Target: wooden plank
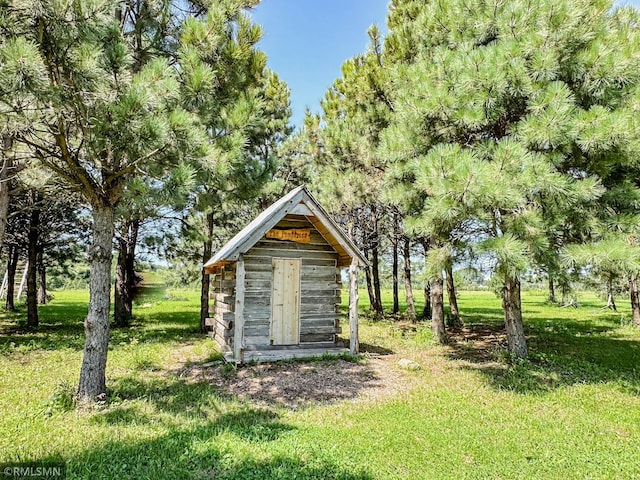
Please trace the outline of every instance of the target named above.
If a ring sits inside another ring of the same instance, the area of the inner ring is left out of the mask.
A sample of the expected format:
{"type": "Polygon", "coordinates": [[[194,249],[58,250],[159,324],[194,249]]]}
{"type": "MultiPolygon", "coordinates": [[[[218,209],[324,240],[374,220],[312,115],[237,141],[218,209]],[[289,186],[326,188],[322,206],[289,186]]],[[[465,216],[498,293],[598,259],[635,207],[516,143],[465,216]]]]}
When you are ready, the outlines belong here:
{"type": "Polygon", "coordinates": [[[300,343],[308,343],[325,342],[329,342],[334,340],[335,336],[331,334],[306,334],[301,336],[300,343]]]}
{"type": "Polygon", "coordinates": [[[218,314],[223,315],[221,314],[228,313],[234,313],[226,306],[221,306],[217,304],[215,304],[209,308],[209,313],[218,314]]]}
{"type": "Polygon", "coordinates": [[[313,295],[303,296],[301,300],[303,305],[308,304],[337,304],[337,296],[332,293],[325,295],[313,295]]]}
{"type": "Polygon", "coordinates": [[[222,313],[218,312],[211,312],[210,310],[209,314],[213,313],[215,314],[211,317],[213,318],[217,318],[221,317],[221,321],[226,322],[233,322],[235,318],[235,314],[232,312],[226,312],[222,313]]]}
{"type": "Polygon", "coordinates": [[[234,304],[235,300],[233,296],[221,293],[215,292],[210,293],[210,299],[216,301],[214,302],[219,302],[227,304],[234,304]]]}
{"type": "Polygon", "coordinates": [[[224,295],[233,297],[235,294],[235,282],[233,286],[221,288],[220,286],[214,286],[212,283],[211,287],[214,295],[224,295]]]}
{"type": "MultiPolygon", "coordinates": [[[[247,319],[246,317],[245,322],[245,329],[249,328],[250,327],[259,327],[264,326],[268,328],[270,328],[270,319],[247,319]]],[[[269,332],[266,334],[269,335],[269,332]]]]}
{"type": "Polygon", "coordinates": [[[303,203],[302,202],[297,205],[290,210],[291,214],[309,216],[313,216],[313,214],[309,208],[303,203]]]}
{"type": "Polygon", "coordinates": [[[246,320],[253,321],[251,322],[256,322],[260,321],[269,322],[271,317],[269,313],[268,314],[264,314],[261,312],[257,312],[253,313],[247,313],[245,316],[246,320]]]}
{"type": "MultiPolygon", "coordinates": [[[[270,256],[265,256],[253,255],[254,251],[252,249],[245,257],[245,269],[247,274],[250,271],[272,271],[272,262],[270,256]]],[[[303,267],[310,266],[331,266],[336,267],[336,257],[334,256],[328,258],[302,258],[302,263],[303,267]]]]}
{"type": "Polygon", "coordinates": [[[215,306],[217,311],[228,312],[233,312],[236,305],[227,303],[216,301],[215,306]]]}
{"type": "Polygon", "coordinates": [[[302,272],[303,276],[307,275],[312,276],[327,276],[334,277],[340,275],[340,271],[334,266],[305,265],[302,265],[302,272]]]}
{"type": "Polygon", "coordinates": [[[350,352],[353,356],[359,352],[358,313],[358,307],[359,295],[357,285],[358,261],[355,257],[349,268],[349,283],[350,287],[349,292],[349,312],[350,334],[350,352]]]}
{"type": "Polygon", "coordinates": [[[295,255],[300,251],[336,253],[334,249],[330,244],[324,243],[320,244],[291,242],[285,241],[268,239],[264,239],[257,243],[251,250],[258,249],[275,249],[281,252],[288,251],[296,252],[295,255]]]}
{"type": "Polygon", "coordinates": [[[329,313],[338,312],[338,306],[334,303],[329,304],[306,304],[301,306],[300,312],[304,314],[308,313],[323,312],[329,313]]]}
{"type": "Polygon", "coordinates": [[[333,288],[329,287],[329,288],[320,289],[320,288],[316,289],[312,287],[313,288],[307,288],[306,289],[304,285],[302,291],[302,296],[320,295],[325,296],[330,296],[335,294],[340,290],[334,284],[333,288]]]}
{"type": "MultiPolygon", "coordinates": [[[[268,335],[259,335],[257,336],[247,336],[245,339],[245,343],[246,347],[263,347],[269,345],[270,340],[268,335]]],[[[244,353],[246,356],[246,349],[244,353]]]]}
{"type": "Polygon", "coordinates": [[[311,222],[307,218],[303,216],[295,216],[297,217],[289,216],[285,216],[282,220],[278,222],[275,228],[313,228],[315,231],[315,228],[311,222]]]}
{"type": "Polygon", "coordinates": [[[330,289],[335,291],[339,289],[339,284],[334,281],[328,281],[302,280],[302,289],[308,292],[329,290],[330,289]]]}
{"type": "MultiPolygon", "coordinates": [[[[311,225],[306,228],[295,228],[295,230],[301,230],[309,232],[308,239],[310,241],[300,242],[296,243],[303,243],[306,245],[321,245],[331,247],[332,251],[334,249],[321,234],[311,225]]],[[[260,241],[263,242],[269,243],[287,248],[288,247],[287,238],[281,238],[273,237],[271,233],[267,233],[267,235],[260,241]]],[[[283,231],[294,230],[291,228],[282,228],[283,231]]],[[[279,229],[274,229],[269,232],[277,231],[279,229]]]]}
{"type": "Polygon", "coordinates": [[[260,292],[271,288],[271,280],[252,279],[248,279],[243,283],[246,291],[255,291],[260,292]]]}
{"type": "Polygon", "coordinates": [[[236,264],[236,294],[235,313],[234,336],[234,343],[233,347],[234,357],[236,362],[242,363],[243,344],[244,312],[245,278],[245,273],[244,258],[241,253],[236,264]]]}
{"type": "Polygon", "coordinates": [[[307,315],[301,316],[301,322],[308,323],[322,323],[331,324],[332,322],[337,325],[339,323],[339,319],[338,314],[331,315],[315,314],[309,314],[307,315]]]}
{"type": "Polygon", "coordinates": [[[269,318],[272,312],[270,305],[266,305],[248,304],[245,303],[245,315],[261,315],[263,314],[269,318]]]}
{"type": "MultiPolygon", "coordinates": [[[[319,267],[317,268],[311,267],[307,269],[302,268],[302,280],[307,282],[310,281],[320,281],[325,282],[329,281],[336,282],[337,278],[335,268],[331,267],[319,267]]],[[[248,271],[245,277],[246,281],[251,281],[270,282],[272,277],[272,271],[257,271],[248,271]]]]}
{"type": "Polygon", "coordinates": [[[244,333],[245,337],[256,336],[261,336],[267,338],[269,337],[270,329],[269,324],[265,324],[251,325],[245,324],[244,333]]]}
{"type": "Polygon", "coordinates": [[[211,317],[205,319],[205,325],[208,326],[214,326],[217,324],[223,325],[222,326],[227,329],[232,329],[233,327],[233,320],[223,319],[222,319],[218,317],[211,317]]]}
{"type": "MultiPolygon", "coordinates": [[[[304,250],[300,249],[295,251],[295,257],[306,259],[314,258],[325,260],[338,260],[338,254],[330,251],[316,250],[304,250]]],[[[261,257],[274,258],[272,257],[288,258],[294,256],[291,252],[277,248],[256,247],[251,250],[251,255],[257,257],[261,257]]]]}
{"type": "Polygon", "coordinates": [[[236,282],[234,281],[236,280],[214,280],[212,283],[215,292],[220,291],[223,289],[229,289],[234,287],[236,282]]]}
{"type": "Polygon", "coordinates": [[[335,347],[315,348],[309,348],[293,349],[289,350],[285,349],[269,350],[254,350],[246,352],[245,361],[248,362],[254,361],[261,362],[269,362],[283,360],[288,360],[298,358],[308,358],[319,357],[327,355],[343,355],[349,352],[349,349],[333,346],[335,347]]]}
{"type": "Polygon", "coordinates": [[[302,251],[290,252],[272,249],[262,249],[254,253],[253,249],[250,253],[254,254],[251,258],[252,262],[250,267],[252,271],[261,271],[270,270],[272,267],[272,258],[276,257],[281,258],[300,258],[305,265],[321,264],[319,262],[331,262],[330,265],[337,261],[337,255],[329,252],[306,252],[302,251]],[[265,265],[269,267],[265,270],[265,265]]]}
{"type": "Polygon", "coordinates": [[[251,298],[249,302],[245,302],[245,311],[254,313],[257,312],[265,312],[270,315],[271,311],[270,305],[271,301],[271,298],[260,297],[254,296],[254,293],[251,293],[251,298]]]}
{"type": "Polygon", "coordinates": [[[336,334],[342,332],[342,328],[331,325],[328,326],[326,325],[315,326],[302,324],[301,329],[301,335],[312,334],[336,334]]]}

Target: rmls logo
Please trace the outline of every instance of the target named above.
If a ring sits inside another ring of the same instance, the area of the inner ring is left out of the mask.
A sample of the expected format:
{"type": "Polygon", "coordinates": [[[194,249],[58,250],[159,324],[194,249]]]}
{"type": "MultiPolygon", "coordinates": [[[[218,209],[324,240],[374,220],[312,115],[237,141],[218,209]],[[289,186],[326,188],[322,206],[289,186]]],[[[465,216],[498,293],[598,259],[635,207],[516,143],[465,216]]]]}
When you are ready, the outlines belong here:
{"type": "Polygon", "coordinates": [[[66,467],[64,463],[60,462],[52,462],[48,463],[40,462],[30,462],[26,463],[6,463],[0,465],[0,480],[17,479],[42,480],[63,480],[66,476],[66,467]]]}

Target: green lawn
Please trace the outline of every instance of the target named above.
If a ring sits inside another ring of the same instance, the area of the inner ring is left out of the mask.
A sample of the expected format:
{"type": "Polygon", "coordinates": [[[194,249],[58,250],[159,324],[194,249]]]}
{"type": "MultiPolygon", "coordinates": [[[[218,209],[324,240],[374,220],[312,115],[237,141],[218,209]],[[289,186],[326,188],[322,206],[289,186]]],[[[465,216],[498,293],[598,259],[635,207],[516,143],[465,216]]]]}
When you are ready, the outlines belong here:
{"type": "Polygon", "coordinates": [[[87,292],[54,292],[54,302],[41,308],[42,327],[35,333],[21,328],[23,313],[0,317],[0,461],[61,460],[67,462],[69,479],[295,478],[340,479],[397,478],[540,478],[640,478],[640,333],[628,326],[629,312],[625,304],[619,313],[595,310],[604,303],[593,296],[582,295],[580,308],[559,309],[544,304],[544,296],[525,293],[523,300],[532,362],[511,364],[501,345],[500,302],[491,292],[461,292],[459,301],[466,327],[448,347],[433,346],[428,324],[361,321],[362,349],[378,358],[394,358],[389,367],[410,386],[391,395],[359,401],[344,401],[296,409],[243,401],[213,383],[180,375],[183,364],[220,359],[213,345],[197,333],[198,293],[148,286],[136,303],[133,328],[113,331],[108,368],[109,403],[90,411],[75,411],[69,403],[79,370],[83,343],[82,320],[86,312],[87,292]],[[395,365],[395,358],[409,358],[423,365],[419,371],[402,371],[395,365]]]}

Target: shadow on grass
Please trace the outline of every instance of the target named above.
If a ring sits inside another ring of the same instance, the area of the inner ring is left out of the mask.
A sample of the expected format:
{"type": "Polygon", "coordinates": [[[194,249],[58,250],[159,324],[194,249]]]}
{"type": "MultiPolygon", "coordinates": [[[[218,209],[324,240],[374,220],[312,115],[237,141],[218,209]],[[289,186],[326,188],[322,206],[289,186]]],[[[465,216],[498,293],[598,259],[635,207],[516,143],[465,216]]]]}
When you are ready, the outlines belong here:
{"type": "MultiPolygon", "coordinates": [[[[241,439],[228,438],[235,435],[234,431],[227,429],[229,421],[223,419],[192,428],[172,428],[165,434],[155,438],[137,441],[127,440],[109,442],[68,460],[68,474],[73,478],[111,479],[119,478],[188,479],[293,479],[319,479],[365,480],[374,478],[366,472],[353,472],[326,459],[307,458],[304,453],[297,455],[293,452],[301,449],[291,447],[292,453],[282,453],[271,455],[248,453],[241,439]]],[[[265,424],[258,421],[253,427],[267,427],[278,423],[272,422],[265,424]]]]}
{"type": "MultiPolygon", "coordinates": [[[[636,335],[625,335],[618,321],[606,312],[594,319],[580,320],[565,318],[540,317],[524,319],[530,357],[530,361],[520,361],[510,358],[506,348],[507,343],[500,309],[465,309],[465,327],[450,331],[450,358],[463,361],[462,367],[481,372],[495,388],[523,393],[545,393],[555,389],[578,384],[615,383],[621,390],[634,395],[640,395],[640,341],[636,335]]],[[[525,317],[529,311],[525,309],[525,317]]]]}
{"type": "MultiPolygon", "coordinates": [[[[0,352],[8,352],[16,350],[56,350],[63,349],[82,350],[84,346],[84,322],[87,312],[87,303],[56,302],[39,307],[40,326],[33,328],[26,327],[26,314],[23,308],[19,308],[16,312],[0,314],[0,352]]],[[[147,316],[143,310],[138,308],[138,314],[127,328],[111,328],[110,343],[112,348],[123,342],[128,342],[134,338],[139,342],[163,343],[187,341],[202,337],[199,333],[199,312],[187,310],[182,311],[156,312],[147,316]]]]}
{"type": "Polygon", "coordinates": [[[63,302],[65,303],[54,303],[39,307],[39,326],[35,328],[26,327],[26,313],[23,307],[18,308],[16,312],[0,314],[0,351],[22,350],[32,350],[36,349],[49,350],[68,348],[78,350],[84,347],[84,331],[83,322],[87,312],[87,303],[63,302]]]}
{"type": "Polygon", "coordinates": [[[110,392],[112,404],[103,412],[93,414],[92,421],[98,425],[137,428],[145,438],[141,439],[131,436],[107,442],[66,459],[70,478],[109,479],[113,478],[200,479],[225,478],[287,479],[291,478],[363,480],[373,478],[366,472],[352,472],[330,460],[313,458],[313,453],[306,453],[293,445],[285,450],[298,453],[277,453],[270,455],[247,453],[255,450],[254,444],[261,450],[266,442],[286,441],[287,434],[296,431],[295,427],[283,421],[278,409],[254,406],[234,401],[232,396],[225,396],[207,382],[195,382],[182,378],[159,377],[152,379],[124,378],[115,383],[110,392]],[[148,428],[160,433],[149,434],[148,428]]]}
{"type": "Polygon", "coordinates": [[[379,345],[365,343],[361,342],[359,345],[360,353],[364,354],[365,353],[371,353],[382,356],[391,355],[395,353],[393,350],[383,347],[379,345]]]}

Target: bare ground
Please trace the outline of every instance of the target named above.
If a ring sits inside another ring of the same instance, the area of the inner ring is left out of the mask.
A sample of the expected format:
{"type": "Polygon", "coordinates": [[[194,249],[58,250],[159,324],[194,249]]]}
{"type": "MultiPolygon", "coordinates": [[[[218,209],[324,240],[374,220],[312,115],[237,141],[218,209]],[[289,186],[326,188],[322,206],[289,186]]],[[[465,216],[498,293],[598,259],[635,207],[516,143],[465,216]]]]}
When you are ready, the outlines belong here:
{"type": "Polygon", "coordinates": [[[412,383],[411,374],[400,369],[395,364],[398,359],[397,355],[372,355],[362,362],[351,362],[341,359],[304,362],[283,362],[241,366],[234,370],[228,366],[218,365],[207,367],[199,365],[190,365],[181,374],[196,381],[208,381],[222,393],[233,396],[252,403],[284,406],[290,408],[300,408],[318,404],[327,404],[343,401],[362,401],[391,397],[401,391],[409,389],[412,383]]]}
{"type": "Polygon", "coordinates": [[[475,325],[449,330],[449,346],[444,349],[437,347],[419,351],[391,351],[378,345],[360,344],[366,358],[360,362],[352,362],[342,359],[265,363],[235,367],[219,363],[212,365],[193,363],[188,358],[189,347],[177,352],[174,365],[179,368],[173,372],[194,382],[208,382],[221,394],[237,398],[256,405],[282,406],[295,409],[320,404],[330,404],[345,401],[368,401],[395,397],[410,391],[420,382],[419,376],[427,374],[433,379],[449,374],[452,365],[465,368],[480,369],[491,368],[500,369],[505,366],[496,358],[496,352],[504,349],[506,338],[502,328],[475,325]],[[408,371],[399,367],[398,362],[402,357],[417,361],[420,366],[420,373],[408,371]]]}

